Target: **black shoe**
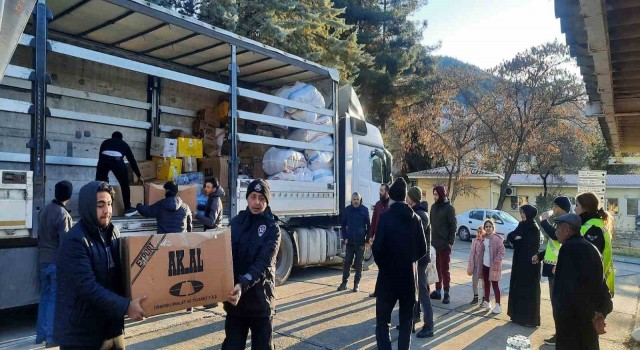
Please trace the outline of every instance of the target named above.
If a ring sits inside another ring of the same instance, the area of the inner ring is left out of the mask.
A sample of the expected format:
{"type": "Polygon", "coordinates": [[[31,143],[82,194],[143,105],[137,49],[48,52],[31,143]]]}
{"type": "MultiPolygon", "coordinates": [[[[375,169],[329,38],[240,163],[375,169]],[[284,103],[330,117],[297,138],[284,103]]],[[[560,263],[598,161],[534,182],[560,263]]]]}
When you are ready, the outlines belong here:
{"type": "Polygon", "coordinates": [[[433,330],[428,330],[427,328],[423,327],[416,335],[417,338],[429,338],[434,336],[434,334],[433,330]]]}
{"type": "Polygon", "coordinates": [[[477,294],[476,296],[475,294],[471,302],[470,301],[470,305],[474,305],[478,304],[478,300],[479,301],[477,294]]]}
{"type": "Polygon", "coordinates": [[[53,342],[48,342],[45,344],[45,348],[52,348],[59,347],[59,345],[57,343],[53,342]]]}
{"type": "Polygon", "coordinates": [[[369,297],[374,298],[376,297],[376,293],[374,292],[372,293],[371,294],[370,292],[369,297]]]}
{"type": "Polygon", "coordinates": [[[445,293],[443,300],[442,299],[443,304],[449,304],[450,302],[450,298],[448,293],[445,293]]]}
{"type": "Polygon", "coordinates": [[[138,211],[134,208],[129,208],[131,209],[126,210],[124,214],[126,217],[130,217],[138,214],[138,211]]]}
{"type": "Polygon", "coordinates": [[[354,284],[354,286],[352,290],[352,292],[359,292],[359,286],[358,284],[354,284]]]}
{"type": "Polygon", "coordinates": [[[547,339],[544,340],[544,344],[549,345],[556,345],[556,335],[553,335],[551,338],[547,339]]]}
{"type": "Polygon", "coordinates": [[[442,297],[440,291],[436,290],[430,294],[430,299],[440,300],[442,297]]]}
{"type": "Polygon", "coordinates": [[[347,289],[347,286],[346,282],[343,282],[337,289],[337,291],[343,291],[347,289]]]}

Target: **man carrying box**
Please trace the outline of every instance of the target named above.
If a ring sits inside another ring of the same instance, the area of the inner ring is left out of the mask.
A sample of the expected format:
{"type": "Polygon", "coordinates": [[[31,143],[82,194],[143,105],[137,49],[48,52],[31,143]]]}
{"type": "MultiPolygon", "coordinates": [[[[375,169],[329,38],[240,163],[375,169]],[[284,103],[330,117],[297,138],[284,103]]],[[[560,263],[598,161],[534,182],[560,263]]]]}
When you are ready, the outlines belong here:
{"type": "Polygon", "coordinates": [[[189,206],[183,202],[178,195],[179,189],[178,185],[173,181],[168,181],[163,185],[166,191],[164,199],[151,205],[138,204],[136,208],[139,214],[145,217],[152,217],[157,219],[157,231],[159,234],[170,233],[175,233],[192,232],[192,215],[189,206]]]}
{"type": "Polygon", "coordinates": [[[197,220],[204,224],[206,230],[214,229],[217,228],[221,221],[222,217],[222,203],[221,198],[225,195],[224,191],[220,186],[218,179],[214,177],[210,177],[205,180],[204,191],[208,198],[206,206],[198,206],[198,210],[204,211],[204,215],[197,213],[196,216],[197,220]]]}
{"type": "Polygon", "coordinates": [[[248,186],[246,195],[248,206],[246,210],[240,212],[230,223],[231,229],[233,268],[235,275],[235,286],[225,303],[224,308],[227,313],[225,325],[225,339],[222,345],[222,350],[234,350],[245,349],[249,328],[252,332],[252,349],[273,349],[272,340],[272,330],[273,310],[275,306],[275,284],[276,256],[280,243],[280,231],[269,206],[270,188],[266,181],[257,178],[248,186]]]}
{"type": "Polygon", "coordinates": [[[123,158],[126,157],[130,164],[132,169],[139,181],[141,174],[136,161],[128,144],[123,139],[123,134],[117,131],[112,134],[112,138],[104,141],[101,145],[99,153],[99,158],[96,173],[96,181],[103,181],[109,183],[108,175],[111,170],[121,186],[125,212],[125,216],[129,217],[134,215],[138,212],[131,207],[129,181],[127,168],[123,158]]]}
{"type": "Polygon", "coordinates": [[[95,181],[83,186],[79,194],[79,211],[81,220],[73,226],[59,248],[57,269],[58,275],[58,284],[54,334],[54,339],[60,345],[62,350],[69,348],[114,349],[124,349],[124,318],[127,314],[131,320],[142,320],[145,312],[140,305],[146,295],[132,300],[124,297],[123,272],[119,257],[120,248],[119,231],[111,222],[113,194],[113,190],[108,183],[95,181]]]}

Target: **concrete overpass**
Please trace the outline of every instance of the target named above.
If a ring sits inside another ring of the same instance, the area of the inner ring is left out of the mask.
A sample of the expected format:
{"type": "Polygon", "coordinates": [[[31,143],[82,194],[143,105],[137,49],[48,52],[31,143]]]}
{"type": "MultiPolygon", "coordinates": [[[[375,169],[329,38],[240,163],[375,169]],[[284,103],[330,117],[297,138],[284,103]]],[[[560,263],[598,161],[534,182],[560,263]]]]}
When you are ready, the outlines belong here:
{"type": "Polygon", "coordinates": [[[605,140],[618,161],[635,162],[639,158],[626,158],[640,153],[640,0],[555,0],[555,15],[561,22],[561,28],[566,37],[566,42],[570,48],[571,55],[576,58],[584,81],[588,97],[587,114],[598,119],[605,140]]]}

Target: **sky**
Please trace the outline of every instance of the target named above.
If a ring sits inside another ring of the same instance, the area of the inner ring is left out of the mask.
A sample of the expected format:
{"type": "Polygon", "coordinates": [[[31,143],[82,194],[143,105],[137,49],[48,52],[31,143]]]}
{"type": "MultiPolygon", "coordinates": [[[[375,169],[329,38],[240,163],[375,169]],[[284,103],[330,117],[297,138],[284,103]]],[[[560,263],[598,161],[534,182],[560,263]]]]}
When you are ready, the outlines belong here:
{"type": "Polygon", "coordinates": [[[429,4],[420,9],[411,19],[418,20],[428,20],[428,26],[424,33],[423,44],[431,45],[441,41],[441,47],[433,54],[450,56],[485,69],[493,67],[530,47],[557,39],[565,44],[565,38],[560,29],[560,22],[555,16],[553,0],[429,0],[429,4]]]}

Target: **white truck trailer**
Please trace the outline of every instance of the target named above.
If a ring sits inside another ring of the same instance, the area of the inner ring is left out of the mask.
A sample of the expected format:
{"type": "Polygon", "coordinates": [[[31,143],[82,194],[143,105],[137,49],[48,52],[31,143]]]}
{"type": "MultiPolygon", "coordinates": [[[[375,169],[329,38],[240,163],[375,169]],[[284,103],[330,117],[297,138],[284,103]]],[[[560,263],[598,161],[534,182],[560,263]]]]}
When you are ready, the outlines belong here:
{"type": "MultiPolygon", "coordinates": [[[[37,216],[42,207],[53,198],[54,183],[64,179],[75,185],[70,208],[77,213],[77,193],[82,185],[94,179],[100,144],[118,129],[123,133],[138,161],[148,159],[152,136],[164,136],[173,129],[190,131],[197,109],[215,104],[221,96],[227,96],[230,103],[229,124],[230,156],[227,194],[230,218],[246,207],[245,193],[249,180],[238,176],[238,149],[245,143],[334,152],[334,182],[269,181],[272,193],[271,208],[281,221],[283,237],[277,260],[277,281],[284,284],[292,268],[335,263],[343,252],[340,234],[340,216],[354,190],[359,192],[372,213],[380,185],[391,181],[391,155],[385,149],[380,130],[366,122],[359,100],[350,85],[339,89],[339,72],[141,0],[38,0],[24,32],[17,36],[4,29],[0,30],[0,73],[5,70],[0,83],[0,246],[0,309],[37,303],[39,299],[37,244],[37,216]],[[331,146],[260,135],[242,126],[247,121],[280,127],[312,130],[333,135],[331,146]],[[251,107],[270,103],[332,117],[331,127],[266,115],[251,107]],[[296,82],[304,82],[316,86],[327,102],[324,108],[273,96],[274,90],[296,82]]],[[[151,220],[133,217],[113,220],[123,231],[155,229],[151,220]]],[[[27,8],[34,1],[5,0],[3,27],[7,24],[7,14],[17,3],[27,8]]],[[[366,262],[373,263],[369,253],[366,262]]]]}

